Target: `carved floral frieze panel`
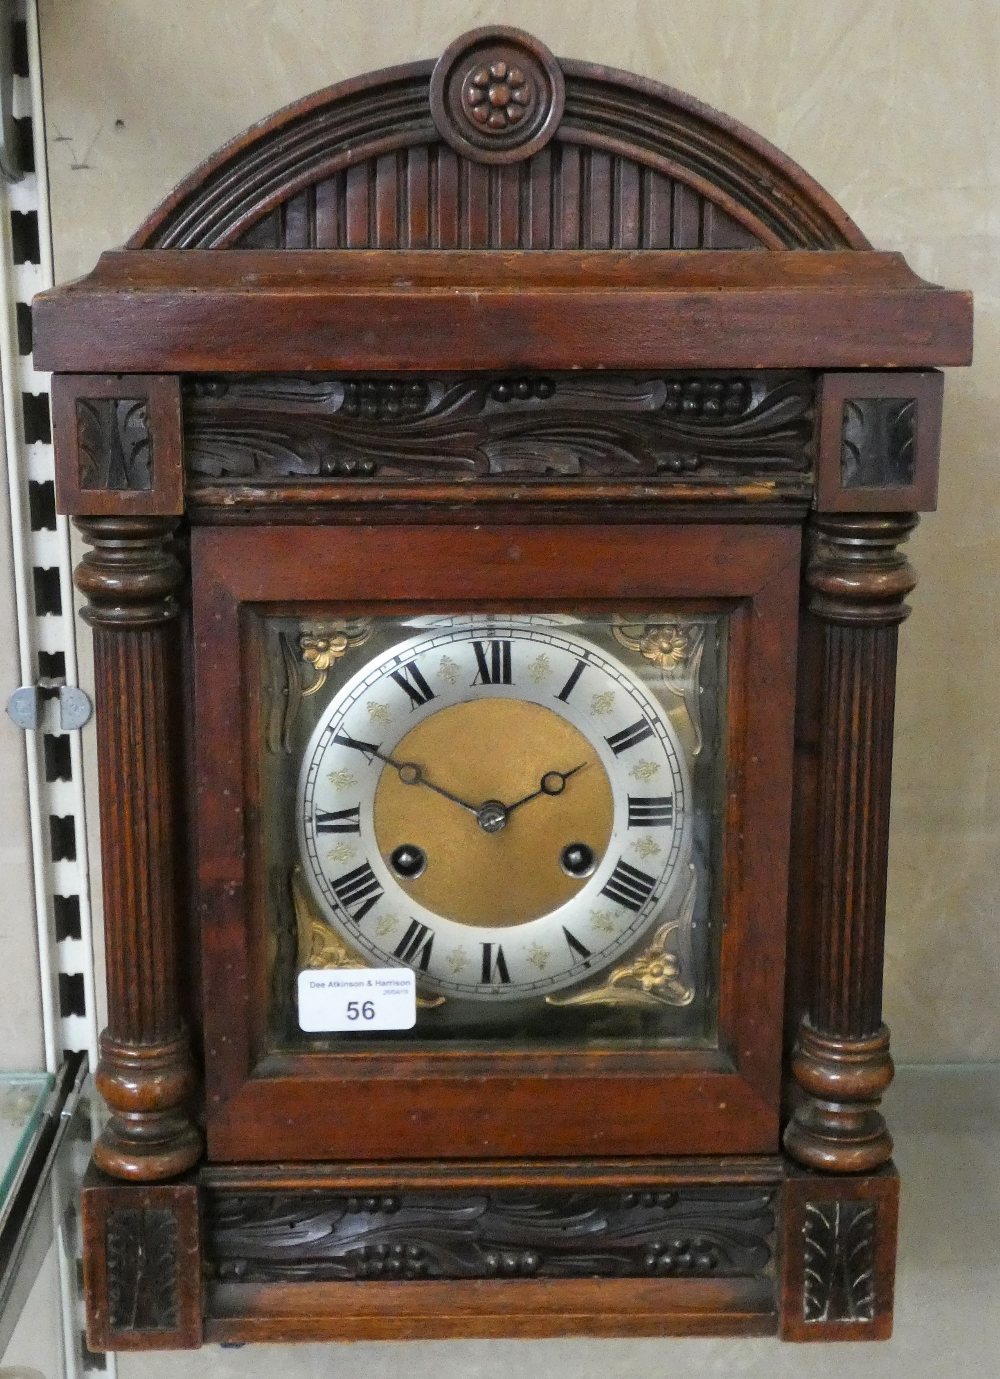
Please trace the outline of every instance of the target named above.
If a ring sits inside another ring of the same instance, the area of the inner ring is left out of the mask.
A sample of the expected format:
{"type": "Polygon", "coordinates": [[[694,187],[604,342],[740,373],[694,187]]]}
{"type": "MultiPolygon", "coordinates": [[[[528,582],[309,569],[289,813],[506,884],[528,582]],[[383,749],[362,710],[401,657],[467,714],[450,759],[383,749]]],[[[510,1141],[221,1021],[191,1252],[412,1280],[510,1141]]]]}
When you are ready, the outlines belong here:
{"type": "Polygon", "coordinates": [[[515,1190],[380,1193],[354,1196],[322,1190],[295,1193],[209,1194],[207,1220],[210,1269],[218,1278],[264,1282],[308,1278],[335,1280],[537,1277],[736,1277],[768,1274],[773,1262],[774,1190],[764,1187],[730,1185],[711,1188],[543,1192],[515,1190]]]}
{"type": "Polygon", "coordinates": [[[738,481],[758,476],[807,475],[811,467],[813,382],[807,373],[765,373],[646,376],[615,375],[410,378],[215,378],[190,382],[185,391],[185,449],[188,472],[202,479],[257,482],[297,477],[380,479],[535,477],[719,478],[738,481]]]}

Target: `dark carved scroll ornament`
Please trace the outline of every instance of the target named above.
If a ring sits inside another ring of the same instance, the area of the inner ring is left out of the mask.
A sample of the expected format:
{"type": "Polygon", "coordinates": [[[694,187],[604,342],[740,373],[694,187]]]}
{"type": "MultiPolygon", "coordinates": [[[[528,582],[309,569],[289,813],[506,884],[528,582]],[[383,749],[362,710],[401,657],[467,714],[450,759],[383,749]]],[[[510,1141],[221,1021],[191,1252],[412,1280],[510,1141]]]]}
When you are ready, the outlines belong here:
{"type": "Polygon", "coordinates": [[[646,477],[700,474],[717,478],[803,473],[810,468],[812,384],[807,374],[632,377],[375,379],[326,380],[246,378],[193,384],[186,393],[185,442],[188,470],[201,477],[266,480],[292,476],[378,478],[542,476],[646,477]]]}
{"type": "Polygon", "coordinates": [[[81,488],[120,491],[149,491],[152,487],[152,439],[147,398],[81,398],[76,400],[77,433],[81,488]]]}
{"type": "Polygon", "coordinates": [[[177,1218],[171,1210],[154,1208],[127,1208],[110,1212],[107,1221],[107,1254],[109,1322],[112,1330],[172,1330],[178,1325],[179,1305],[178,1291],[177,1218]]]}
{"type": "Polygon", "coordinates": [[[875,1314],[875,1204],[860,1200],[806,1202],[803,1246],[805,1266],[803,1300],[803,1314],[806,1322],[871,1322],[875,1314]]]}
{"type": "Polygon", "coordinates": [[[915,398],[868,397],[845,399],[843,413],[841,468],[841,480],[844,487],[897,487],[913,484],[914,477],[917,403],[915,398]]]}
{"type": "Polygon", "coordinates": [[[403,1279],[459,1279],[519,1277],[735,1277],[766,1273],[773,1258],[774,1192],[754,1186],[657,1191],[534,1192],[516,1191],[390,1193],[353,1197],[320,1190],[295,1194],[216,1195],[210,1198],[207,1225],[209,1257],[217,1277],[244,1281],[403,1279]]]}

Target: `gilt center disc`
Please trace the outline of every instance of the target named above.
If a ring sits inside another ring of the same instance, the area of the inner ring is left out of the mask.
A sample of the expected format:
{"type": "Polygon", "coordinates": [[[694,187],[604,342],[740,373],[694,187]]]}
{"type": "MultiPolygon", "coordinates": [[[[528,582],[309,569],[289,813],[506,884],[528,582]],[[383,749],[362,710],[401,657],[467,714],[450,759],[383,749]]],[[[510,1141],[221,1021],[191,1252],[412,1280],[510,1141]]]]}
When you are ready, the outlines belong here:
{"type": "Polygon", "coordinates": [[[572,898],[587,881],[566,874],[560,864],[561,851],[570,843],[585,843],[599,859],[606,852],[614,821],[613,793],[608,775],[593,745],[580,731],[554,711],[531,702],[501,697],[485,697],[444,708],[421,721],[391,749],[395,760],[417,763],[430,781],[471,806],[469,810],[423,785],[404,785],[395,767],[385,766],[375,791],[373,821],[379,851],[386,860],[403,844],[421,848],[428,862],[419,877],[399,883],[406,894],[434,913],[471,926],[502,927],[524,924],[552,911],[572,898]],[[554,772],[568,773],[581,765],[558,795],[542,794],[511,811],[503,828],[491,833],[481,827],[474,812],[490,800],[508,806],[541,789],[542,776],[554,772]]]}

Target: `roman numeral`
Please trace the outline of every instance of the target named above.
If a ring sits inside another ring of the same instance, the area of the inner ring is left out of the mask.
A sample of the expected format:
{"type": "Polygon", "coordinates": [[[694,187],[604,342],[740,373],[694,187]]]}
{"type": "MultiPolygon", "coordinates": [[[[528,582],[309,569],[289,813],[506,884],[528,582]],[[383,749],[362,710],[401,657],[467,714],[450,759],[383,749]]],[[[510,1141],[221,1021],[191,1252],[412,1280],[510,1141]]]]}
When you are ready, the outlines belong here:
{"type": "Polygon", "coordinates": [[[359,805],[355,807],[336,811],[325,811],[318,808],[315,813],[315,828],[318,833],[360,833],[360,814],[359,805]]]}
{"type": "Polygon", "coordinates": [[[579,959],[585,966],[589,967],[589,960],[592,952],[563,925],[563,933],[571,952],[574,965],[579,959]]]}
{"type": "Polygon", "coordinates": [[[394,951],[394,956],[406,963],[419,966],[421,971],[426,971],[429,963],[434,937],[429,927],[413,919],[402,939],[394,951]]]}
{"type": "Polygon", "coordinates": [[[511,644],[509,640],[494,639],[486,643],[474,640],[473,645],[478,669],[472,684],[511,684],[511,644]]]}
{"type": "Polygon", "coordinates": [[[640,797],[628,795],[628,827],[655,827],[672,825],[674,814],[673,796],[659,797],[640,797]]]}
{"type": "Polygon", "coordinates": [[[620,859],[606,885],[602,889],[602,893],[618,904],[634,912],[639,912],[648,900],[655,886],[655,878],[620,859]]]}
{"type": "Polygon", "coordinates": [[[580,678],[586,666],[585,662],[581,660],[577,660],[573,670],[562,689],[556,697],[563,702],[567,702],[569,697],[580,678]]]}
{"type": "Polygon", "coordinates": [[[619,755],[635,746],[642,741],[653,735],[653,729],[645,719],[641,718],[632,724],[607,737],[606,741],[616,755],[619,755]]]}
{"type": "Polygon", "coordinates": [[[370,865],[366,862],[358,867],[346,873],[331,883],[337,899],[356,924],[382,899],[383,890],[370,865]]]}
{"type": "Polygon", "coordinates": [[[424,676],[415,662],[411,661],[402,665],[398,669],[391,672],[391,677],[406,693],[409,697],[411,702],[411,711],[425,704],[436,696],[429,686],[424,676]]]}
{"type": "Polygon", "coordinates": [[[482,960],[481,983],[485,985],[491,985],[498,981],[502,984],[509,984],[511,980],[501,944],[494,945],[488,942],[482,944],[482,960]]]}
{"type": "Polygon", "coordinates": [[[374,744],[353,738],[345,732],[339,732],[334,735],[333,741],[338,744],[358,751],[364,754],[369,762],[380,753],[380,745],[374,744]]]}

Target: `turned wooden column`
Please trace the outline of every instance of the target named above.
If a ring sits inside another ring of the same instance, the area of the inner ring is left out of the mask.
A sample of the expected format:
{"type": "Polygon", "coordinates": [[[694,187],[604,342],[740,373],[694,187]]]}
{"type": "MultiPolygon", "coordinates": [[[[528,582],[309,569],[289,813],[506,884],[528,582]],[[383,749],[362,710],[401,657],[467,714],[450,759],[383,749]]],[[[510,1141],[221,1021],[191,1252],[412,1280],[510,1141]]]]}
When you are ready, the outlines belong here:
{"type": "Polygon", "coordinates": [[[916,526],[916,515],[888,514],[825,514],[813,518],[811,555],[806,572],[810,610],[824,625],[819,770],[820,793],[815,850],[815,933],[805,1010],[792,1057],[792,1072],[804,1096],[785,1132],[785,1149],[807,1167],[842,1173],[870,1171],[889,1160],[893,1142],[877,1107],[893,1073],[888,1031],[881,1019],[883,955],[897,632],[909,611],[904,599],[915,585],[915,573],[897,547],[916,526]]]}
{"type": "Polygon", "coordinates": [[[185,573],[168,545],[177,523],[173,516],[103,516],[76,519],[84,538],[93,546],[76,569],[76,585],[89,602],[81,614],[93,626],[99,775],[103,815],[101,830],[109,1021],[101,1037],[96,1083],[113,1114],[94,1150],[95,1164],[112,1176],[148,1182],[171,1177],[190,1167],[200,1156],[200,1138],[186,1108],[195,1086],[189,1043],[179,1010],[177,885],[178,743],[176,720],[180,690],[180,657],[176,593],[185,573]]]}

